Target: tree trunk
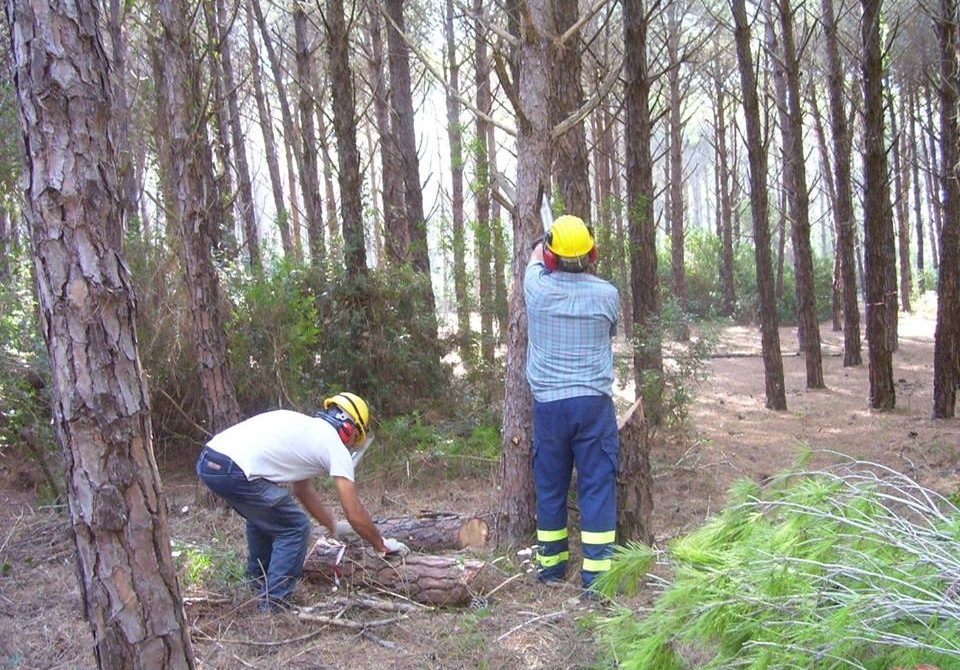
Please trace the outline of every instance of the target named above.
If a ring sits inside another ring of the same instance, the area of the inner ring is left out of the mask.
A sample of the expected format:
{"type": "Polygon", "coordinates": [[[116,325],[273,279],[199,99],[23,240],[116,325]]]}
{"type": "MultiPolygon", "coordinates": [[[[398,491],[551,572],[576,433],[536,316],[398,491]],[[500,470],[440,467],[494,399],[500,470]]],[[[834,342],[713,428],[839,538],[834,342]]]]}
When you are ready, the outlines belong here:
{"type": "MultiPolygon", "coordinates": [[[[565,213],[578,216],[589,223],[592,217],[589,171],[589,157],[587,149],[585,123],[581,121],[555,140],[556,155],[553,164],[553,178],[565,213]]],[[[581,80],[581,40],[579,29],[562,43],[558,40],[553,43],[553,78],[551,94],[551,122],[555,127],[577,110],[583,103],[583,92],[581,80]]],[[[563,35],[579,20],[578,0],[553,0],[551,13],[557,35],[563,35]]]]}
{"type": "Polygon", "coordinates": [[[502,455],[500,463],[501,494],[496,526],[497,544],[516,545],[531,541],[535,525],[535,496],[531,461],[532,439],[532,395],[525,376],[527,337],[527,321],[522,284],[532,242],[544,232],[539,210],[549,180],[551,151],[549,105],[553,63],[550,42],[556,36],[549,33],[550,19],[550,0],[524,0],[519,10],[521,45],[517,96],[522,109],[516,110],[519,121],[517,141],[517,196],[514,220],[513,269],[513,290],[510,298],[505,390],[502,431],[502,455]]]}
{"type": "Polygon", "coordinates": [[[792,235],[795,257],[795,278],[798,303],[798,327],[803,333],[802,343],[805,356],[806,384],[807,389],[825,389],[822,364],[821,345],[815,298],[813,255],[810,239],[809,193],[807,187],[803,133],[802,102],[800,86],[800,58],[794,38],[793,10],[787,0],[777,0],[783,36],[784,71],[788,96],[786,120],[791,130],[784,137],[785,147],[791,178],[787,185],[792,216],[792,235]]]}
{"type": "MultiPolygon", "coordinates": [[[[899,287],[900,303],[905,311],[911,312],[912,274],[910,256],[910,243],[909,210],[908,206],[910,175],[902,159],[904,143],[904,137],[899,129],[896,108],[893,94],[888,90],[887,97],[891,127],[894,187],[895,217],[897,233],[899,268],[899,287]]],[[[900,107],[901,119],[904,109],[904,96],[900,95],[900,107]]]]}
{"type": "MultiPolygon", "coordinates": [[[[837,206],[837,199],[836,186],[833,179],[833,168],[825,129],[817,98],[816,88],[811,78],[808,88],[808,103],[814,118],[820,162],[820,174],[826,185],[828,203],[827,208],[835,213],[837,206]]],[[[834,265],[832,276],[831,305],[832,327],[833,332],[842,332],[843,328],[841,259],[835,234],[833,237],[834,265]]]]}
{"type": "Polygon", "coordinates": [[[733,206],[731,195],[732,190],[730,169],[727,152],[726,103],[726,93],[720,72],[713,72],[715,115],[715,141],[718,169],[718,198],[719,206],[718,225],[720,229],[721,247],[720,275],[723,297],[722,316],[732,316],[736,308],[736,294],[734,280],[734,256],[732,214],[733,206]]]}
{"type": "Polygon", "coordinates": [[[444,27],[448,78],[446,95],[447,129],[451,167],[451,193],[453,272],[457,320],[457,337],[461,360],[469,367],[473,365],[474,358],[470,317],[471,308],[467,287],[467,272],[465,256],[466,245],[464,215],[464,165],[462,133],[460,118],[460,104],[457,98],[460,92],[459,67],[454,26],[454,9],[453,0],[446,0],[444,27]]]}
{"type": "Polygon", "coordinates": [[[215,231],[224,211],[215,184],[212,158],[206,135],[204,113],[206,97],[200,89],[202,78],[199,64],[194,54],[189,19],[191,13],[183,0],[164,0],[154,5],[155,23],[161,27],[159,41],[155,46],[161,66],[156,86],[162,105],[157,111],[164,140],[169,146],[173,215],[178,224],[181,238],[180,253],[184,271],[201,383],[208,414],[208,432],[214,434],[238,422],[240,417],[233,381],[229,370],[221,291],[212,253],[215,248],[215,231]]]}
{"type": "MultiPolygon", "coordinates": [[[[200,62],[207,65],[209,70],[210,96],[205,103],[212,133],[212,145],[216,161],[212,162],[213,176],[217,191],[223,202],[214,235],[214,239],[228,258],[236,258],[240,250],[237,242],[236,233],[237,228],[232,205],[235,193],[232,171],[230,125],[226,103],[226,87],[223,76],[222,61],[213,46],[217,40],[218,30],[214,0],[200,0],[204,15],[207,40],[201,47],[204,51],[200,62]]],[[[197,86],[202,87],[205,82],[201,81],[197,86]]]]}
{"type": "MultiPolygon", "coordinates": [[[[684,254],[685,240],[684,217],[683,132],[681,80],[680,43],[681,21],[680,10],[677,3],[670,3],[667,8],[667,31],[666,46],[668,65],[668,84],[670,104],[669,119],[669,159],[668,163],[670,200],[669,205],[669,225],[671,245],[671,271],[673,295],[682,314],[688,313],[685,276],[685,259],[684,254]]],[[[679,342],[689,341],[690,333],[685,319],[681,318],[673,334],[679,342]]]]}
{"type": "Polygon", "coordinates": [[[611,186],[611,208],[613,213],[616,246],[610,251],[616,255],[617,274],[620,278],[621,318],[621,327],[627,337],[632,336],[633,321],[633,300],[631,288],[629,263],[630,259],[626,246],[627,237],[624,229],[623,206],[623,193],[621,183],[621,162],[619,158],[619,138],[617,117],[612,107],[613,103],[608,98],[604,103],[604,116],[609,145],[608,153],[610,162],[611,186]]]}
{"type": "Polygon", "coordinates": [[[12,42],[14,76],[25,155],[26,213],[31,226],[40,316],[53,376],[52,413],[65,466],[71,522],[85,613],[92,630],[98,668],[110,669],[194,668],[191,643],[179,593],[167,526],[166,505],[154,457],[148,392],[138,353],[135,298],[121,247],[126,213],[117,167],[119,159],[117,147],[126,141],[110,123],[116,111],[108,81],[109,69],[97,5],[84,0],[68,3],[9,0],[5,6],[12,42]]]}
{"type": "Polygon", "coordinates": [[[843,367],[861,365],[860,317],[857,294],[855,236],[855,222],[850,164],[851,160],[852,138],[844,106],[844,67],[840,55],[840,47],[837,34],[838,27],[834,11],[833,0],[821,0],[829,74],[827,79],[834,157],[836,204],[834,211],[834,221],[837,237],[837,253],[840,259],[840,272],[842,280],[844,345],[843,367]]]}
{"type": "Polygon", "coordinates": [[[880,31],[880,0],[861,0],[862,15],[861,34],[864,57],[862,67],[864,98],[864,238],[866,283],[866,334],[869,346],[870,408],[889,411],[895,407],[895,392],[889,334],[892,317],[886,295],[888,289],[886,266],[895,262],[895,255],[891,254],[892,232],[884,229],[892,221],[888,215],[889,199],[883,117],[882,53],[880,31]]]}
{"type": "Polygon", "coordinates": [[[250,77],[254,87],[254,96],[257,106],[259,126],[263,137],[265,154],[276,213],[276,224],[280,234],[281,246],[285,257],[290,260],[295,259],[295,251],[291,235],[288,210],[285,203],[273,122],[264,89],[260,60],[254,29],[253,11],[250,5],[251,0],[247,0],[245,18],[251,72],[250,77]]]}
{"type": "Polygon", "coordinates": [[[496,339],[493,326],[495,313],[495,288],[493,272],[494,243],[493,228],[491,224],[491,183],[489,138],[492,126],[485,116],[491,115],[492,99],[490,80],[490,67],[484,26],[481,17],[483,10],[483,0],[473,0],[472,10],[474,14],[474,66],[477,108],[480,113],[476,115],[475,126],[476,137],[474,143],[475,170],[473,179],[476,214],[476,228],[474,238],[476,250],[479,307],[481,332],[480,338],[480,356],[485,366],[493,365],[495,358],[496,339]]]}
{"type": "Polygon", "coordinates": [[[262,270],[262,261],[258,229],[250,171],[246,153],[246,145],[239,108],[236,78],[234,74],[232,50],[229,34],[234,15],[227,7],[224,0],[216,0],[216,12],[218,55],[221,60],[225,100],[233,149],[233,157],[237,174],[238,200],[245,244],[250,267],[254,274],[260,274],[262,270]]]}
{"type": "Polygon", "coordinates": [[[385,74],[384,49],[381,27],[381,18],[377,0],[367,0],[366,22],[369,57],[368,62],[368,75],[372,92],[375,123],[380,140],[379,149],[382,182],[381,207],[383,218],[386,261],[390,263],[403,263],[409,261],[409,231],[404,220],[404,196],[400,160],[395,137],[391,128],[390,93],[385,74]]]}
{"type": "Polygon", "coordinates": [[[453,556],[411,554],[402,558],[383,558],[373,553],[366,547],[347,548],[338,564],[340,547],[323,544],[321,540],[308,554],[304,567],[304,577],[309,580],[338,583],[340,579],[348,580],[353,586],[366,585],[387,590],[419,603],[442,606],[458,606],[468,604],[477,589],[478,578],[487,564],[482,561],[453,556]]]}
{"type": "Polygon", "coordinates": [[[622,544],[627,542],[638,541],[652,546],[654,537],[652,525],[653,497],[649,457],[650,445],[648,427],[644,414],[642,400],[638,399],[618,422],[620,453],[620,461],[617,474],[617,541],[622,544]]]}
{"type": "MultiPolygon", "coordinates": [[[[494,312],[497,323],[498,340],[500,344],[505,344],[508,334],[509,326],[509,301],[507,285],[507,277],[508,251],[505,236],[505,224],[499,201],[493,198],[491,202],[490,223],[492,236],[493,258],[494,312]]],[[[488,124],[488,135],[487,146],[490,175],[498,174],[496,132],[493,124],[488,124]]]]}
{"type": "Polygon", "coordinates": [[[960,97],[960,66],[957,53],[957,5],[955,0],[940,0],[940,13],[936,21],[940,50],[940,114],[941,148],[945,168],[942,179],[944,217],[940,241],[941,254],[938,283],[937,325],[935,334],[933,418],[954,418],[957,390],[960,385],[960,177],[958,172],[960,132],[956,115],[956,111],[960,97]]]}
{"type": "MultiPolygon", "coordinates": [[[[927,182],[928,200],[932,216],[928,231],[932,258],[932,267],[938,270],[941,251],[938,245],[943,217],[942,212],[940,187],[942,178],[939,165],[936,133],[932,129],[927,133],[926,142],[923,143],[927,182]]],[[[932,119],[934,115],[932,98],[931,83],[925,80],[924,93],[925,110],[923,118],[932,119]]]]}
{"type": "Polygon", "coordinates": [[[303,153],[300,136],[296,129],[296,125],[286,93],[286,88],[281,61],[275,49],[258,0],[249,0],[266,50],[277,93],[277,97],[280,107],[287,163],[291,206],[290,211],[291,221],[292,241],[296,256],[299,260],[302,254],[302,246],[300,240],[300,230],[295,174],[291,164],[295,162],[300,173],[304,173],[303,162],[303,153]],[[294,160],[291,162],[291,153],[294,160]]]}
{"type": "MultiPolygon", "coordinates": [[[[314,68],[315,80],[311,88],[318,96],[315,101],[320,169],[323,178],[326,231],[327,243],[330,249],[334,251],[340,245],[342,233],[338,226],[338,206],[334,184],[334,168],[330,150],[331,140],[331,134],[327,127],[325,113],[325,106],[327,82],[320,77],[321,67],[314,68]]],[[[347,69],[352,70],[347,60],[347,69]]],[[[331,71],[334,66],[327,64],[331,71]]],[[[353,84],[351,72],[351,89],[353,84]]],[[[343,67],[340,63],[336,67],[343,67]]]]}
{"type": "MultiPolygon", "coordinates": [[[[489,533],[488,523],[480,517],[441,512],[422,512],[414,516],[380,519],[373,521],[382,536],[395,538],[405,543],[413,552],[433,552],[483,547],[486,543],[489,533]]],[[[352,544],[364,542],[346,521],[341,521],[336,524],[336,539],[352,544]]]]}
{"type": "Polygon", "coordinates": [[[343,0],[327,0],[325,19],[330,86],[333,104],[334,128],[337,144],[338,168],[344,260],[346,276],[356,278],[365,274],[367,270],[366,249],[363,222],[362,186],[355,114],[356,105],[352,73],[349,58],[349,34],[344,15],[343,0]]]}
{"type": "Polygon", "coordinates": [[[311,265],[320,272],[321,277],[325,276],[326,250],[324,235],[322,200],[320,192],[316,127],[314,117],[316,106],[312,85],[314,81],[313,66],[314,45],[308,34],[308,20],[302,3],[295,0],[293,12],[295,39],[295,55],[298,90],[298,102],[302,155],[300,170],[301,191],[307,220],[307,232],[311,265]]]}
{"type": "Polygon", "coordinates": [[[765,374],[766,408],[786,411],[785,389],[771,261],[768,213],[766,160],[761,130],[758,95],[750,44],[750,34],[744,0],[731,0],[735,25],[735,37],[741,81],[741,88],[747,132],[746,138],[750,168],[750,192],[751,210],[754,232],[758,293],[760,305],[761,337],[765,374]]]}
{"type": "Polygon", "coordinates": [[[649,332],[659,319],[659,292],[656,249],[656,222],[653,210],[654,187],[651,148],[652,123],[649,99],[652,84],[646,58],[648,21],[647,8],[644,0],[623,0],[622,5],[625,44],[632,45],[624,54],[624,101],[626,114],[624,144],[626,207],[631,265],[631,291],[633,295],[633,320],[631,336],[645,340],[645,345],[634,348],[634,378],[637,398],[642,397],[648,420],[655,425],[659,424],[662,412],[663,366],[659,334],[649,332]]]}
{"type": "Polygon", "coordinates": [[[908,162],[911,170],[911,180],[913,191],[913,200],[917,249],[916,258],[918,292],[922,296],[926,290],[924,272],[924,262],[923,217],[921,209],[922,195],[919,171],[920,153],[917,148],[917,135],[916,128],[919,111],[917,104],[916,87],[910,87],[908,94],[908,106],[907,117],[909,121],[909,143],[910,157],[908,162]]]}

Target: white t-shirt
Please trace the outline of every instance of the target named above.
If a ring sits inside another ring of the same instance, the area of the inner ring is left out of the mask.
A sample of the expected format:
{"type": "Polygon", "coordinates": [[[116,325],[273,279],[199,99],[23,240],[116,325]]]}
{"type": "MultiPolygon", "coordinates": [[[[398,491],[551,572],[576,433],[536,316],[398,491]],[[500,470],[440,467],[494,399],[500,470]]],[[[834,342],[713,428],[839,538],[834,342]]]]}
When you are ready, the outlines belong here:
{"type": "Polygon", "coordinates": [[[276,483],[294,482],[313,478],[323,474],[354,480],[354,465],[350,454],[334,427],[325,420],[288,410],[274,410],[253,416],[217,434],[206,444],[209,448],[232,459],[243,471],[249,479],[263,478],[276,483]]]}

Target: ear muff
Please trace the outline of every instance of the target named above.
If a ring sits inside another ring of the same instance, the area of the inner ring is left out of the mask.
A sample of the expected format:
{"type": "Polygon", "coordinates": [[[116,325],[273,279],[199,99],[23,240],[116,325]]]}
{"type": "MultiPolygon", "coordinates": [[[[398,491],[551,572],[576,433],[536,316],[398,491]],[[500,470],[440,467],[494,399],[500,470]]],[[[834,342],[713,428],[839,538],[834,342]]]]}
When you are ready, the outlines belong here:
{"type": "Polygon", "coordinates": [[[552,233],[548,230],[544,235],[542,248],[544,264],[546,269],[551,272],[556,271],[559,266],[559,257],[551,250],[550,245],[552,242],[552,233]]]}
{"type": "Polygon", "coordinates": [[[349,444],[353,441],[357,434],[357,430],[352,420],[347,419],[342,421],[337,429],[338,435],[344,444],[349,444]]]}

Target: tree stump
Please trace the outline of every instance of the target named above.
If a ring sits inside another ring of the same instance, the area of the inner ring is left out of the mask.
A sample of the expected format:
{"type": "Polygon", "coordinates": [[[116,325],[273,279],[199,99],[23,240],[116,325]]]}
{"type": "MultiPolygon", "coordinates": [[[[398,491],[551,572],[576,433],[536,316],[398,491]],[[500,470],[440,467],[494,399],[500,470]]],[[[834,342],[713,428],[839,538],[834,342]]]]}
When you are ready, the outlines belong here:
{"type": "Polygon", "coordinates": [[[649,440],[642,402],[639,398],[618,421],[620,457],[617,478],[617,541],[622,544],[631,541],[639,541],[649,545],[653,543],[653,534],[651,524],[653,505],[649,456],[649,440]]]}
{"type": "Polygon", "coordinates": [[[395,556],[381,557],[365,545],[353,544],[337,545],[321,537],[307,556],[304,567],[304,576],[307,580],[331,583],[347,580],[353,585],[365,585],[376,586],[423,604],[443,606],[466,605],[479,589],[479,583],[474,584],[486,564],[482,561],[456,556],[413,554],[403,557],[395,556]]]}
{"type": "MultiPolygon", "coordinates": [[[[484,546],[487,540],[489,532],[488,523],[481,518],[453,513],[424,511],[414,516],[381,519],[374,522],[382,536],[398,539],[406,544],[414,551],[428,553],[449,550],[457,550],[484,546]]],[[[362,541],[346,521],[339,521],[336,527],[336,535],[337,539],[351,545],[362,541]]]]}

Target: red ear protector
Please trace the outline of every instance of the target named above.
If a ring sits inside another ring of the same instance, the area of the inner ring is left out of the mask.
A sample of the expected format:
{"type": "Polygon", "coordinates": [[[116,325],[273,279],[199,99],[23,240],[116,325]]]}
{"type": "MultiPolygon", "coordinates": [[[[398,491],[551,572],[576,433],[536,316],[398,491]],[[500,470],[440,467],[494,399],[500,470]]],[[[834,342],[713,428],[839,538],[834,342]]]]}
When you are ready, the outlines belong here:
{"type": "MultiPolygon", "coordinates": [[[[548,271],[553,272],[559,269],[564,271],[573,272],[581,272],[587,269],[587,264],[583,262],[583,256],[572,259],[562,258],[552,251],[549,247],[552,242],[552,231],[548,230],[543,237],[543,246],[542,246],[544,265],[548,271]]],[[[594,244],[586,256],[589,264],[597,263],[598,253],[593,231],[591,226],[587,225],[587,229],[594,244]]]]}
{"type": "Polygon", "coordinates": [[[340,409],[330,408],[319,413],[319,416],[332,425],[336,430],[342,442],[346,445],[351,443],[358,434],[358,430],[352,418],[344,411],[340,409]]]}

